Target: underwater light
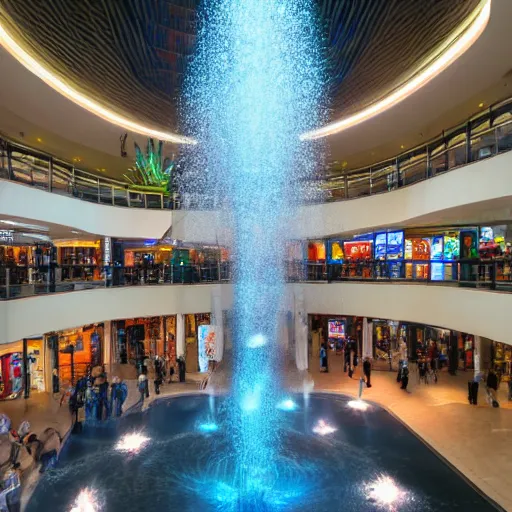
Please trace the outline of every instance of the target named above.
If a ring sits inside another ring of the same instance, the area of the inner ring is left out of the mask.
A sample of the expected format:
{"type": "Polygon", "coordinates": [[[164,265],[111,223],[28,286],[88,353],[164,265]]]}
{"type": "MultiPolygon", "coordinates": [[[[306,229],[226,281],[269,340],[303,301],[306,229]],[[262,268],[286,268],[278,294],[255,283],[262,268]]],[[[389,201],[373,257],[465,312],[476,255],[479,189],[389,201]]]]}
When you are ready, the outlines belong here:
{"type": "Polygon", "coordinates": [[[381,506],[392,505],[406,494],[397,486],[392,478],[388,476],[381,476],[371,483],[366,485],[366,490],[368,499],[374,501],[381,506]]]}
{"type": "Polygon", "coordinates": [[[260,334],[256,334],[249,339],[247,343],[247,347],[249,348],[253,348],[253,349],[261,347],[267,344],[267,339],[264,335],[260,334]]]}
{"type": "Polygon", "coordinates": [[[318,422],[312,430],[316,434],[323,436],[330,434],[338,430],[334,427],[328,424],[325,420],[322,419],[318,421],[318,422]]]}
{"type": "Polygon", "coordinates": [[[115,448],[116,450],[124,452],[137,453],[150,439],[146,437],[141,434],[135,433],[124,435],[121,439],[120,439],[115,448]]]}
{"type": "Polygon", "coordinates": [[[99,512],[100,506],[97,499],[96,494],[93,490],[86,488],[80,492],[73,505],[70,512],[99,512]]]}
{"type": "Polygon", "coordinates": [[[358,399],[359,400],[352,400],[347,403],[348,407],[349,407],[356,410],[365,411],[370,407],[369,404],[363,401],[358,399]]]}
{"type": "Polygon", "coordinates": [[[297,405],[293,400],[289,399],[282,400],[277,406],[278,409],[285,411],[292,411],[297,409],[297,405]]]}
{"type": "Polygon", "coordinates": [[[203,423],[199,425],[198,429],[203,432],[208,433],[214,432],[218,430],[218,428],[219,428],[217,424],[212,422],[207,422],[209,423],[203,423]]]}

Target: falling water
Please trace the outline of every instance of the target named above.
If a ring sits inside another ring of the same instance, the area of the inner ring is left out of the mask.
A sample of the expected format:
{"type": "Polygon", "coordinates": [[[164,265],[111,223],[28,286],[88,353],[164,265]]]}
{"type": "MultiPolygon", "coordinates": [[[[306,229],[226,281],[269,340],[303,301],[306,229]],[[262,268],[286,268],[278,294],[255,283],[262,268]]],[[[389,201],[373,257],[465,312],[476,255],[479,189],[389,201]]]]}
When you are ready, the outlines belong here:
{"type": "Polygon", "coordinates": [[[186,172],[182,187],[208,195],[208,202],[225,211],[232,237],[232,259],[235,264],[233,322],[233,398],[229,417],[236,460],[234,481],[240,510],[267,510],[263,505],[272,493],[279,471],[276,464],[279,456],[279,427],[276,409],[282,387],[280,373],[278,319],[285,288],[284,261],[285,242],[295,207],[304,196],[307,180],[314,173],[319,161],[318,149],[313,143],[300,141],[301,134],[319,125],[323,119],[324,79],[322,54],[314,0],[205,0],[200,12],[196,52],[185,79],[184,124],[198,143],[185,157],[186,172]]]}

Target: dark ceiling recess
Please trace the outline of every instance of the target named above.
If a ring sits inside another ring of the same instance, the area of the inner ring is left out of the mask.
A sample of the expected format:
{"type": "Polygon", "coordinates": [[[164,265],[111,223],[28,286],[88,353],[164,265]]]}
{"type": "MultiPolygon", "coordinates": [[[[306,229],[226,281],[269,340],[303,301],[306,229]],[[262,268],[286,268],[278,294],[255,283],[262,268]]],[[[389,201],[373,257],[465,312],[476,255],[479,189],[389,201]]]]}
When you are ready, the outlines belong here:
{"type": "MultiPolygon", "coordinates": [[[[127,117],[161,128],[177,130],[176,108],[187,60],[194,48],[198,0],[0,0],[0,20],[18,40],[22,40],[34,56],[80,91],[127,117]]],[[[338,118],[351,113],[375,101],[403,82],[417,63],[442,44],[459,23],[475,9],[480,0],[317,0],[325,32],[330,74],[333,118],[338,118]]]]}

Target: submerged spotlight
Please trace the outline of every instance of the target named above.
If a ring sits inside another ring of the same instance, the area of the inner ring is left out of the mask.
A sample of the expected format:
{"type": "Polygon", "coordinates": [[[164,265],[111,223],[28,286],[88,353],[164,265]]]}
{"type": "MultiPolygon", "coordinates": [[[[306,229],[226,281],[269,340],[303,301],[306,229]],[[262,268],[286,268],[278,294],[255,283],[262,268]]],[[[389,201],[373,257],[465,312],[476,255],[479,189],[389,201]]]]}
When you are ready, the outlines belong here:
{"type": "Polygon", "coordinates": [[[318,422],[313,429],[313,433],[323,436],[333,433],[337,430],[336,428],[328,424],[325,420],[322,419],[318,421],[318,422]]]}
{"type": "Polygon", "coordinates": [[[88,488],[84,488],[79,494],[72,506],[69,512],[100,512],[100,507],[95,491],[88,488]]]}
{"type": "Polygon", "coordinates": [[[391,477],[382,475],[373,482],[366,485],[366,491],[368,499],[382,506],[387,506],[392,505],[403,498],[406,493],[399,488],[391,477]]]}
{"type": "Polygon", "coordinates": [[[362,400],[358,399],[359,400],[352,400],[347,403],[348,407],[349,407],[356,410],[365,411],[370,407],[370,405],[362,400]]]}
{"type": "Polygon", "coordinates": [[[285,411],[292,411],[296,410],[298,406],[297,405],[293,400],[289,399],[286,399],[282,401],[277,405],[278,410],[279,409],[285,411]]]}
{"type": "Polygon", "coordinates": [[[247,347],[252,349],[259,348],[267,344],[268,341],[266,337],[262,334],[256,334],[249,339],[247,343],[247,347]]]}
{"type": "Polygon", "coordinates": [[[140,450],[150,439],[141,434],[137,433],[133,433],[131,434],[127,434],[121,438],[115,447],[116,450],[124,452],[135,453],[139,452],[140,450]]]}
{"type": "Polygon", "coordinates": [[[206,422],[208,423],[203,423],[198,426],[198,429],[203,432],[207,433],[211,433],[217,431],[219,427],[216,423],[212,422],[206,422]]]}

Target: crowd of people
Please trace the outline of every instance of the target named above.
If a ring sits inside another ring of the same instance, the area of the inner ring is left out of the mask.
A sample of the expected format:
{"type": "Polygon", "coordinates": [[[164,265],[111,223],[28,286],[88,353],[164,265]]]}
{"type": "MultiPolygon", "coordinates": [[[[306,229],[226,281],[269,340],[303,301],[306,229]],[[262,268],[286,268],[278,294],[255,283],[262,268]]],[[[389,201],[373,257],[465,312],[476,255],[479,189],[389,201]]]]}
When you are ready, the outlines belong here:
{"type": "Polygon", "coordinates": [[[114,377],[111,385],[109,385],[106,372],[102,366],[97,366],[90,369],[85,376],[79,379],[76,383],[61,400],[61,404],[67,395],[69,399],[69,407],[71,412],[75,418],[75,429],[80,429],[79,414],[82,409],[85,415],[85,421],[88,423],[95,421],[103,421],[113,416],[118,417],[122,415],[123,411],[123,407],[128,395],[128,389],[127,384],[118,377],[114,377]]]}
{"type": "MultiPolygon", "coordinates": [[[[439,371],[442,363],[437,342],[429,339],[425,344],[420,343],[415,353],[416,357],[418,383],[437,383],[439,371]]],[[[487,401],[492,407],[499,407],[498,392],[500,385],[499,375],[491,368],[485,372],[479,369],[475,370],[474,376],[468,383],[468,400],[470,404],[477,405],[480,385],[485,385],[485,390],[487,401]]],[[[346,341],[337,345],[336,352],[343,354],[343,371],[348,374],[348,377],[352,378],[359,362],[358,345],[354,338],[348,337],[346,341]]],[[[398,368],[396,380],[402,390],[407,391],[409,383],[409,359],[407,343],[404,338],[400,338],[395,356],[398,357],[398,368]]],[[[371,381],[372,363],[371,358],[365,357],[363,361],[361,378],[368,388],[372,387],[371,381]]],[[[325,373],[329,371],[328,343],[323,343],[320,348],[320,371],[325,373]]],[[[512,402],[512,380],[508,384],[509,391],[508,398],[512,402]]],[[[394,359],[393,354],[389,353],[390,361],[394,359]]]]}

